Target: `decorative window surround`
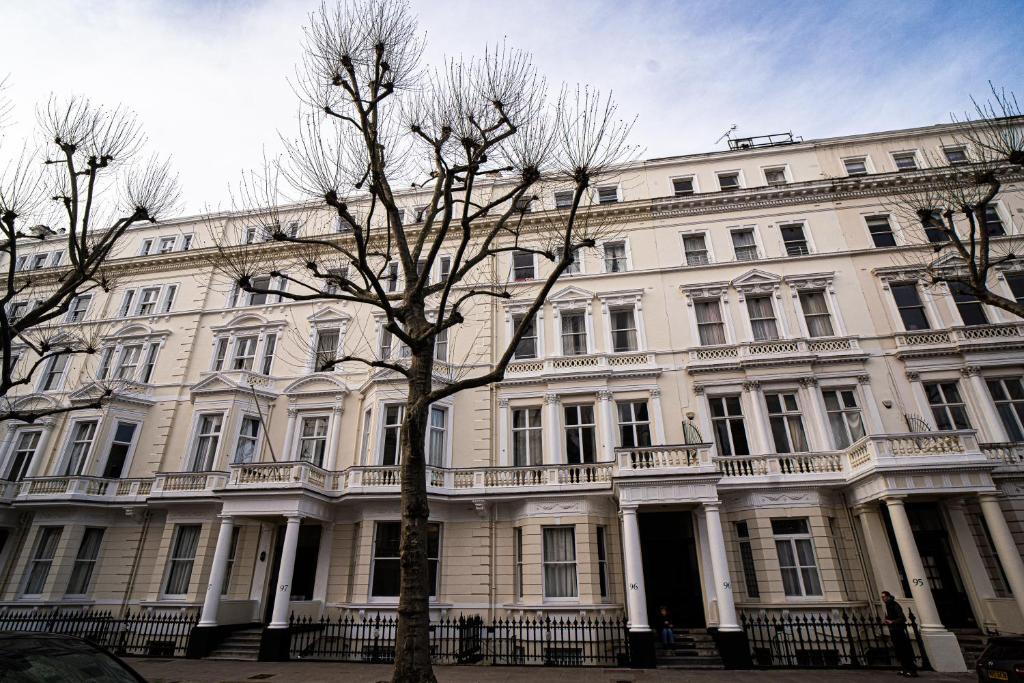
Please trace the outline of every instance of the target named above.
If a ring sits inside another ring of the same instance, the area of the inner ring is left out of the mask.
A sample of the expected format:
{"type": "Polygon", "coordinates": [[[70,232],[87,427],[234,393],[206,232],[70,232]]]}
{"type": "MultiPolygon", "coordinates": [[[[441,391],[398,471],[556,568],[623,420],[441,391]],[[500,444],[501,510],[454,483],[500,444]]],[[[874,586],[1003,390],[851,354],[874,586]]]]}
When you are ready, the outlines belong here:
{"type": "Polygon", "coordinates": [[[632,259],[629,239],[624,237],[619,237],[598,241],[595,246],[601,261],[601,273],[610,274],[633,271],[633,263],[632,259]],[[618,270],[609,270],[609,258],[605,247],[610,244],[622,244],[624,251],[625,265],[618,270]]]}
{"type": "Polygon", "coordinates": [[[945,318],[940,312],[933,296],[934,289],[921,286],[922,270],[912,268],[895,268],[893,269],[878,269],[873,273],[881,280],[881,286],[885,294],[882,298],[889,309],[893,330],[905,330],[901,314],[891,291],[891,285],[916,282],[919,296],[932,330],[946,328],[945,318]]]}
{"type": "Polygon", "coordinates": [[[150,383],[154,378],[145,376],[152,369],[147,367],[147,361],[153,359],[158,366],[158,360],[170,334],[169,330],[155,330],[145,325],[131,324],[105,337],[100,348],[100,363],[97,367],[97,379],[101,380],[115,377],[124,357],[125,348],[135,346],[142,346],[132,376],[122,379],[143,383],[150,383]],[[150,349],[156,344],[155,352],[150,349]]]}
{"type": "Polygon", "coordinates": [[[252,313],[244,313],[237,316],[224,325],[216,326],[211,329],[214,333],[213,346],[215,350],[211,363],[211,370],[215,372],[229,372],[237,338],[254,336],[258,336],[253,369],[247,372],[261,374],[264,356],[269,336],[275,336],[275,346],[280,348],[281,334],[288,324],[284,320],[270,321],[259,315],[252,313]],[[226,342],[226,353],[221,367],[217,367],[217,357],[216,348],[222,341],[226,342]]]}
{"type": "MultiPolygon", "coordinates": [[[[310,372],[316,372],[316,362],[318,335],[321,330],[338,330],[338,336],[337,351],[341,351],[344,347],[347,329],[351,316],[346,313],[338,311],[332,308],[323,308],[306,318],[310,323],[310,328],[309,346],[310,352],[308,356],[306,369],[310,372]]],[[[340,370],[340,363],[332,368],[336,371],[340,370]]]]}
{"type": "MultiPolygon", "coordinates": [[[[516,316],[526,312],[531,304],[524,302],[513,302],[507,303],[504,307],[505,328],[506,330],[505,347],[513,337],[515,330],[514,325],[516,316]]],[[[541,359],[545,357],[544,311],[542,307],[537,312],[534,318],[535,331],[536,335],[536,359],[541,359]]]]}
{"type": "Polygon", "coordinates": [[[155,283],[124,290],[116,312],[116,318],[137,317],[153,317],[167,314],[171,312],[180,287],[177,283],[165,284],[155,283]],[[144,312],[144,307],[151,308],[144,312]],[[155,290],[155,294],[149,293],[155,290]]]}
{"type": "MultiPolygon", "coordinates": [[[[737,292],[737,300],[742,309],[746,307],[746,297],[752,295],[767,295],[772,297],[778,331],[779,339],[787,339],[791,337],[788,327],[788,323],[781,306],[781,287],[782,279],[778,276],[759,270],[753,269],[733,280],[730,284],[737,292]]],[[[753,330],[748,317],[744,315],[746,338],[754,339],[753,330]]]]}
{"type": "Polygon", "coordinates": [[[680,232],[680,238],[682,246],[683,260],[683,264],[687,266],[699,266],[712,264],[716,262],[710,232],[704,229],[697,229],[680,232]],[[686,244],[687,238],[702,237],[705,253],[703,264],[698,253],[691,263],[687,253],[686,244]]]}
{"type": "MultiPolygon", "coordinates": [[[[331,373],[315,373],[295,380],[282,390],[282,394],[288,396],[287,423],[282,453],[294,454],[298,452],[299,432],[301,428],[301,418],[316,415],[329,415],[328,434],[323,468],[329,470],[336,469],[336,459],[341,437],[341,425],[345,398],[349,391],[347,385],[331,373]]],[[[236,425],[231,433],[238,433],[236,425]]]]}
{"type": "Polygon", "coordinates": [[[20,437],[23,432],[36,431],[41,432],[32,457],[27,464],[22,478],[37,476],[45,462],[50,442],[55,431],[56,419],[51,417],[41,419],[30,425],[12,420],[5,424],[5,431],[3,439],[0,443],[0,451],[3,455],[2,466],[0,470],[0,478],[6,478],[10,474],[20,437]]]}
{"type": "Polygon", "coordinates": [[[761,171],[765,181],[765,185],[771,187],[782,186],[787,184],[793,182],[792,175],[787,164],[775,164],[761,167],[761,171]]]}
{"type": "Polygon", "coordinates": [[[800,335],[804,337],[810,337],[799,296],[801,291],[813,292],[819,291],[824,293],[827,306],[830,314],[835,336],[847,336],[847,328],[836,295],[834,286],[835,272],[783,276],[782,280],[789,287],[800,331],[800,335]]]}
{"type": "MultiPolygon", "coordinates": [[[[633,307],[635,320],[637,348],[626,353],[646,351],[648,347],[646,338],[642,303],[643,289],[616,292],[600,293],[597,296],[601,303],[602,315],[602,322],[605,330],[604,339],[605,348],[608,353],[612,353],[614,348],[611,326],[611,313],[613,309],[633,307]]],[[[590,330],[588,327],[588,345],[592,345],[589,341],[590,330]]]]}
{"type": "Polygon", "coordinates": [[[700,346],[700,337],[694,305],[697,301],[718,300],[720,304],[725,330],[726,344],[734,343],[737,338],[730,309],[729,292],[729,282],[716,282],[697,285],[681,285],[680,290],[685,298],[687,306],[690,310],[687,317],[689,322],[693,346],[700,346]]]}
{"type": "Polygon", "coordinates": [[[548,301],[552,309],[552,327],[554,331],[556,344],[553,348],[557,351],[556,355],[562,355],[561,336],[562,332],[561,317],[563,312],[580,311],[584,313],[587,346],[586,354],[594,353],[593,293],[574,287],[567,287],[549,297],[548,301]]]}

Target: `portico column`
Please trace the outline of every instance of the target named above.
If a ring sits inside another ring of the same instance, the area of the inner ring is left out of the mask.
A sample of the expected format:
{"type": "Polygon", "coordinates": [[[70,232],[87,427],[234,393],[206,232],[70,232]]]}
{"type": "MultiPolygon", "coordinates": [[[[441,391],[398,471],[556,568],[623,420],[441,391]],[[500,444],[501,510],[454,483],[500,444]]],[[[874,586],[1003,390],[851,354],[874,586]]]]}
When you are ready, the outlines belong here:
{"type": "Polygon", "coordinates": [[[605,437],[603,447],[604,454],[603,461],[610,462],[615,461],[615,448],[616,440],[614,428],[613,395],[611,391],[602,391],[597,391],[597,396],[600,402],[600,409],[602,425],[602,431],[605,437]]]}
{"type": "Polygon", "coordinates": [[[233,527],[233,520],[231,516],[221,516],[221,523],[200,619],[197,626],[216,626],[222,586],[223,586],[230,552],[233,527]]]}
{"type": "Polygon", "coordinates": [[[853,510],[860,523],[865,547],[865,552],[873,570],[876,592],[887,590],[898,597],[902,597],[901,584],[897,567],[894,559],[880,511],[877,506],[872,504],[859,506],[853,510]]]}
{"type": "Polygon", "coordinates": [[[905,508],[903,499],[898,497],[885,498],[891,521],[894,534],[910,588],[918,613],[917,615],[922,629],[939,629],[943,628],[925,572],[913,532],[905,508]]]}
{"type": "Polygon", "coordinates": [[[289,627],[289,609],[295,558],[301,520],[300,516],[291,516],[287,518],[287,522],[278,575],[275,583],[276,591],[271,623],[269,629],[285,628],[289,627]]]}
{"type": "Polygon", "coordinates": [[[943,626],[939,616],[902,498],[898,497],[884,498],[889,512],[894,534],[914,601],[922,640],[930,662],[936,671],[966,671],[966,666],[956,637],[943,626]]]}
{"type": "Polygon", "coordinates": [[[1024,614],[1024,562],[1018,549],[999,503],[998,494],[994,493],[979,494],[979,503],[999,559],[1016,602],[1023,616],[1024,614]]]}
{"type": "Polygon", "coordinates": [[[752,431],[755,455],[767,454],[774,451],[774,446],[768,431],[768,418],[760,394],[760,381],[745,381],[743,385],[743,390],[748,399],[751,411],[752,431]]]}
{"type": "Polygon", "coordinates": [[[546,459],[548,464],[562,464],[559,411],[560,407],[560,397],[556,394],[550,393],[545,395],[544,402],[545,400],[546,413],[544,422],[547,435],[547,444],[548,456],[546,459]]]}
{"type": "Polygon", "coordinates": [[[720,502],[708,502],[703,505],[705,515],[712,570],[715,583],[715,590],[718,606],[719,632],[741,631],[737,618],[724,538],[720,513],[720,502]]]}
{"type": "Polygon", "coordinates": [[[645,586],[644,582],[642,553],[636,507],[621,507],[621,516],[623,528],[623,550],[629,624],[629,630],[633,632],[647,632],[651,630],[648,621],[645,586]]]}

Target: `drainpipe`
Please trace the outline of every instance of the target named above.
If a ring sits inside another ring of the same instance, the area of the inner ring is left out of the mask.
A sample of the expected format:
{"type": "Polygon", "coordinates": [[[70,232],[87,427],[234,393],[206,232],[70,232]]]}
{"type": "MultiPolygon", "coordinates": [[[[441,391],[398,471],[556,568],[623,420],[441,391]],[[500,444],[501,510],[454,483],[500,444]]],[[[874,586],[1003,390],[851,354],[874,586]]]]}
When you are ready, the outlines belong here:
{"type": "Polygon", "coordinates": [[[124,618],[126,612],[130,595],[134,587],[145,543],[147,538],[152,516],[151,511],[146,510],[144,514],[139,540],[133,560],[130,573],[118,612],[118,619],[124,618]]]}

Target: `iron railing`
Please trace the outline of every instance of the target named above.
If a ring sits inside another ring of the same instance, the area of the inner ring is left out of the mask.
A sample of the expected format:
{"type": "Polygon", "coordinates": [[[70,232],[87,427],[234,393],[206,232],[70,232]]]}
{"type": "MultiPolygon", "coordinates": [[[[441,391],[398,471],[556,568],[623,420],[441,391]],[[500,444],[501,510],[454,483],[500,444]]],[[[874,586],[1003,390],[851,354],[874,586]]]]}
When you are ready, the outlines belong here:
{"type": "MultiPolygon", "coordinates": [[[[499,619],[486,623],[480,616],[460,616],[441,619],[430,623],[430,644],[432,660],[437,664],[462,664],[580,666],[629,665],[629,650],[627,625],[625,618],[519,618],[499,619]]],[[[295,659],[390,663],[394,658],[397,621],[395,617],[376,615],[369,617],[344,616],[334,620],[327,618],[293,617],[291,622],[290,658],[295,659]]]]}
{"type": "Polygon", "coordinates": [[[109,649],[119,655],[173,657],[186,655],[190,634],[198,619],[194,613],[178,613],[128,612],[122,617],[114,617],[110,611],[61,609],[46,610],[25,609],[0,611],[0,632],[26,632],[66,634],[83,638],[109,649]]]}
{"type": "MultiPolygon", "coordinates": [[[[844,612],[840,615],[818,614],[741,614],[741,622],[749,642],[754,665],[758,667],[805,668],[887,668],[899,666],[889,627],[882,619],[873,615],[844,612]]],[[[926,670],[929,666],[921,641],[916,619],[912,612],[908,611],[907,632],[914,650],[917,665],[926,670]]]]}

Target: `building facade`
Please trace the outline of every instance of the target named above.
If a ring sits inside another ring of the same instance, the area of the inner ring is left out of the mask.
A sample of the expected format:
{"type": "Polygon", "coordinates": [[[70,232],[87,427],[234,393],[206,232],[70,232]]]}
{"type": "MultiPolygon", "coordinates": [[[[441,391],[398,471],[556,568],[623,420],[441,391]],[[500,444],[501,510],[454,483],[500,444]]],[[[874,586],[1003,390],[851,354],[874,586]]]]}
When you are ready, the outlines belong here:
{"type": "MultiPolygon", "coordinates": [[[[947,125],[644,161],[597,188],[593,202],[615,226],[557,285],[500,384],[464,392],[432,408],[428,440],[433,610],[438,615],[627,615],[633,632],[648,631],[664,605],[678,626],[740,633],[742,615],[877,610],[877,592],[888,589],[916,613],[932,665],[943,670],[964,669],[955,634],[974,630],[1024,633],[1024,320],[920,281],[919,230],[891,211],[891,194],[965,160],[947,125]]],[[[405,385],[396,376],[348,363],[317,373],[316,356],[353,343],[394,358],[402,354],[370,312],[334,301],[292,302],[237,292],[208,259],[214,229],[252,241],[243,215],[133,228],[113,266],[123,274],[118,289],[77,303],[66,324],[104,326],[99,357],[46,364],[22,405],[65,405],[93,397],[103,379],[116,378],[122,387],[106,405],[31,424],[5,423],[0,434],[0,608],[79,605],[201,612],[201,626],[249,623],[285,628],[291,615],[390,612],[398,605],[398,457],[405,385]]],[[[494,263],[513,295],[510,300],[476,307],[460,331],[438,345],[439,372],[474,372],[493,363],[546,264],[524,253],[494,263]]],[[[1024,233],[1020,178],[1012,176],[993,208],[1009,242],[1024,233]]],[[[991,286],[1024,301],[1024,264],[1010,261],[991,286]]],[[[22,267],[57,273],[60,240],[39,243],[22,267]]],[[[558,192],[534,201],[527,221],[560,209],[558,192]]]]}

